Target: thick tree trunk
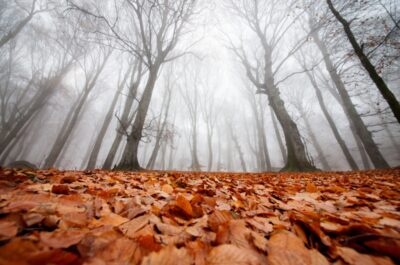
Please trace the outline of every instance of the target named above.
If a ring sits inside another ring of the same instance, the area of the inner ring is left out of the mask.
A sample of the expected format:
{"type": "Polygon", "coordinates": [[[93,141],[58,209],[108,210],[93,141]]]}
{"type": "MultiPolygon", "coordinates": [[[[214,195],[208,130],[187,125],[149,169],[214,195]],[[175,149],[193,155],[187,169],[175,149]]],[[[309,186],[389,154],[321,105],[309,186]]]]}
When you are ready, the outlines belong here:
{"type": "Polygon", "coordinates": [[[383,97],[387,102],[393,113],[398,122],[400,123],[400,104],[385,82],[380,76],[377,72],[376,69],[369,59],[365,54],[362,47],[358,43],[350,27],[350,23],[337,11],[333,5],[331,0],[327,0],[329,8],[338,21],[342,24],[347,37],[361,63],[380,92],[383,97]]]}
{"type": "Polygon", "coordinates": [[[270,51],[266,51],[265,56],[265,76],[264,78],[266,87],[264,89],[268,97],[269,103],[277,117],[278,120],[282,127],[284,133],[287,149],[287,160],[286,164],[282,170],[285,171],[306,171],[315,170],[315,168],[310,161],[307,155],[305,146],[301,138],[300,133],[296,124],[290,116],[280,95],[279,89],[275,86],[272,68],[272,60],[270,51]]]}
{"type": "Polygon", "coordinates": [[[118,120],[119,122],[118,128],[112,144],[107,156],[103,164],[102,169],[111,169],[117,153],[123,139],[123,137],[127,132],[129,125],[129,117],[131,113],[132,107],[135,100],[137,94],[138,88],[141,78],[141,70],[139,70],[138,79],[134,80],[135,69],[132,73],[128,95],[125,100],[123,112],[121,118],[118,120]]]}
{"type": "Polygon", "coordinates": [[[282,155],[282,160],[284,165],[286,164],[287,160],[287,155],[285,147],[283,143],[281,135],[279,129],[277,120],[274,111],[271,106],[269,106],[274,130],[279,147],[282,155]]]}
{"type": "Polygon", "coordinates": [[[119,84],[117,89],[113,97],[113,99],[108,111],[104,120],[101,128],[98,134],[89,158],[87,166],[87,169],[93,169],[95,168],[99,152],[105,136],[112,119],[114,111],[116,106],[121,92],[126,83],[126,81],[130,73],[131,69],[129,69],[126,73],[121,83],[119,84]]]}
{"type": "Polygon", "coordinates": [[[350,166],[352,170],[359,170],[359,169],[345,142],[341,136],[332,117],[331,116],[327,108],[322,94],[315,80],[311,75],[310,73],[306,71],[306,73],[313,87],[316,94],[319,105],[333,133],[336,140],[341,148],[341,149],[345,156],[346,160],[350,166]]]}
{"type": "Polygon", "coordinates": [[[371,159],[372,163],[374,164],[375,168],[385,168],[389,167],[389,166],[379,150],[373,139],[371,134],[368,130],[361,118],[358,114],[344,85],[331,60],[326,46],[320,39],[316,30],[311,34],[314,40],[321,52],[327,69],[333,82],[334,82],[344,106],[353,124],[358,135],[363,143],[366,151],[371,159]]]}
{"type": "Polygon", "coordinates": [[[140,141],[142,137],[142,133],[145,121],[153,92],[161,64],[157,63],[150,68],[147,83],[144,89],[142,97],[139,103],[138,110],[135,119],[133,123],[131,132],[127,138],[127,144],[125,147],[121,160],[118,165],[116,169],[127,170],[140,170],[141,168],[138,159],[138,149],[140,141]]]}

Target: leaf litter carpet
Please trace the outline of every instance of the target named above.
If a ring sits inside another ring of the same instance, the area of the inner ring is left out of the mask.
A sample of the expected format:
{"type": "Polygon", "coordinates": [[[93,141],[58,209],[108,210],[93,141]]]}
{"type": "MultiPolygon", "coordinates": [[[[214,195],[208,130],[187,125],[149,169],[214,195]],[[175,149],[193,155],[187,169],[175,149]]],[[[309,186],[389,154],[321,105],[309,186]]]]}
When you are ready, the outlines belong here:
{"type": "Polygon", "coordinates": [[[400,169],[351,172],[283,173],[250,174],[226,173],[159,172],[155,171],[141,172],[96,171],[20,170],[2,168],[0,172],[0,264],[155,264],[169,265],[176,264],[249,264],[280,264],[284,265],[299,264],[349,264],[354,265],[395,264],[400,262],[400,169]]]}

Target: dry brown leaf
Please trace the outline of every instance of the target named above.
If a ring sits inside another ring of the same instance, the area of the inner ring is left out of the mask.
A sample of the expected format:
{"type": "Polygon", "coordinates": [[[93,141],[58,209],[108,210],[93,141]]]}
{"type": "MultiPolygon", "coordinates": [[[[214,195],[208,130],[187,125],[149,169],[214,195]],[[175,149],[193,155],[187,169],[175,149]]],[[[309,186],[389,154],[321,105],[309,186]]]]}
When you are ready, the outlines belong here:
{"type": "Polygon", "coordinates": [[[209,216],[208,220],[208,224],[212,231],[216,232],[218,230],[218,226],[227,222],[233,219],[231,213],[228,211],[222,211],[216,210],[209,216]]]}
{"type": "Polygon", "coordinates": [[[79,243],[82,239],[84,237],[85,233],[84,231],[76,230],[57,230],[59,231],[47,232],[41,232],[39,235],[41,242],[47,246],[54,248],[67,248],[73,245],[75,245],[79,243]]]}
{"type": "Polygon", "coordinates": [[[338,255],[346,262],[350,265],[394,265],[394,264],[390,259],[382,257],[380,257],[369,255],[359,253],[355,250],[351,248],[343,247],[338,247],[337,250],[338,255]]]}
{"type": "Polygon", "coordinates": [[[273,231],[273,226],[267,221],[269,220],[265,218],[255,217],[250,219],[246,219],[246,222],[255,228],[265,233],[266,234],[268,234],[273,231]]]}
{"type": "Polygon", "coordinates": [[[314,250],[308,250],[304,245],[303,241],[296,236],[292,233],[287,231],[281,231],[271,236],[268,242],[268,260],[270,265],[297,265],[320,264],[330,264],[323,256],[313,252],[314,250]],[[320,263],[313,263],[314,260],[320,263]]]}
{"type": "Polygon", "coordinates": [[[119,229],[122,233],[131,238],[135,238],[137,236],[135,233],[147,225],[150,221],[151,216],[149,213],[148,215],[144,215],[136,218],[130,221],[124,223],[119,226],[119,229]]]}
{"type": "Polygon", "coordinates": [[[257,265],[266,264],[265,260],[259,256],[258,252],[254,252],[247,249],[243,249],[236,246],[228,244],[224,244],[212,249],[207,258],[207,264],[210,265],[257,265]]]}
{"type": "Polygon", "coordinates": [[[192,217],[193,215],[193,209],[190,203],[186,198],[181,195],[179,195],[176,200],[176,204],[188,217],[192,217]]]}
{"type": "Polygon", "coordinates": [[[177,248],[173,246],[169,246],[167,247],[162,249],[161,251],[152,253],[148,256],[143,258],[141,265],[174,265],[178,263],[181,265],[188,265],[192,264],[192,259],[187,250],[184,248],[177,249],[177,248]]]}

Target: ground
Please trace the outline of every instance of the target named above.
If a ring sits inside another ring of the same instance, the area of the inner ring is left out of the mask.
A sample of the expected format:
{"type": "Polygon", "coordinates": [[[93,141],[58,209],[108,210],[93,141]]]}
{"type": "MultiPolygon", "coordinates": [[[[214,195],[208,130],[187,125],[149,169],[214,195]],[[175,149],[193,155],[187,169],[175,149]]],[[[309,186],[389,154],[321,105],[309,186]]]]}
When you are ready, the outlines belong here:
{"type": "Polygon", "coordinates": [[[72,171],[15,169],[4,169],[0,170],[0,264],[163,264],[273,264],[393,264],[400,262],[400,169],[351,172],[273,173],[260,174],[167,172],[72,171]]]}

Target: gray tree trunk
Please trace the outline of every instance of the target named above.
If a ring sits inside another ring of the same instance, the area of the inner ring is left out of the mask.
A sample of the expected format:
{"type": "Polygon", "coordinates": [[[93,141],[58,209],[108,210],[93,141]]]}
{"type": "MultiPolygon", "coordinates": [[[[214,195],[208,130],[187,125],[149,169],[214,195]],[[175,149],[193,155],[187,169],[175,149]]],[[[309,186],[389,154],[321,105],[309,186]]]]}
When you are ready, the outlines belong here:
{"type": "Polygon", "coordinates": [[[56,140],[52,147],[51,151],[45,160],[44,168],[48,168],[53,167],[60,155],[63,149],[76,125],[81,115],[84,106],[90,93],[95,86],[96,83],[99,76],[103,70],[112,52],[109,52],[104,58],[100,66],[96,71],[92,78],[89,78],[86,82],[85,86],[82,93],[76,102],[71,117],[67,117],[64,123],[61,131],[58,135],[56,140]]]}
{"type": "Polygon", "coordinates": [[[164,100],[162,104],[163,108],[162,106],[161,113],[163,110],[165,106],[165,110],[163,118],[160,114],[158,127],[157,131],[156,140],[154,147],[147,164],[146,167],[148,169],[153,169],[162,143],[162,138],[164,134],[165,129],[165,125],[166,126],[170,108],[170,104],[172,96],[172,92],[170,90],[165,92],[168,95],[164,95],[164,100]]]}
{"type": "Polygon", "coordinates": [[[333,133],[336,140],[341,148],[343,153],[344,153],[346,160],[350,166],[352,170],[359,170],[359,169],[345,142],[341,136],[338,129],[337,129],[336,125],[327,108],[322,94],[315,80],[307,70],[306,73],[313,87],[316,94],[319,105],[333,133]]]}
{"type": "Polygon", "coordinates": [[[323,56],[326,67],[337,89],[344,106],[354,126],[356,131],[362,142],[364,147],[370,158],[376,169],[377,168],[385,168],[390,167],[379,150],[370,133],[361,118],[357,112],[345,87],[331,60],[326,46],[320,39],[317,31],[313,31],[312,36],[314,40],[321,52],[323,56]]]}
{"type": "Polygon", "coordinates": [[[276,138],[282,155],[282,160],[284,165],[286,164],[287,160],[287,155],[285,147],[283,143],[281,134],[280,133],[279,126],[277,121],[276,116],[271,106],[270,105],[270,110],[273,126],[276,138]]]}
{"type": "Polygon", "coordinates": [[[152,95],[158,75],[161,63],[157,63],[149,69],[149,76],[140,101],[135,119],[132,126],[131,132],[127,138],[127,143],[123,152],[122,158],[117,167],[117,169],[126,170],[140,170],[141,168],[138,159],[138,149],[139,145],[142,135],[144,124],[146,118],[152,95]]]}
{"type": "Polygon", "coordinates": [[[117,89],[115,93],[111,104],[104,120],[101,128],[98,134],[89,158],[88,163],[86,168],[90,170],[95,168],[99,152],[104,139],[106,133],[110,124],[120,95],[126,83],[128,77],[131,71],[131,69],[129,69],[126,73],[121,83],[119,84],[117,89]]]}

